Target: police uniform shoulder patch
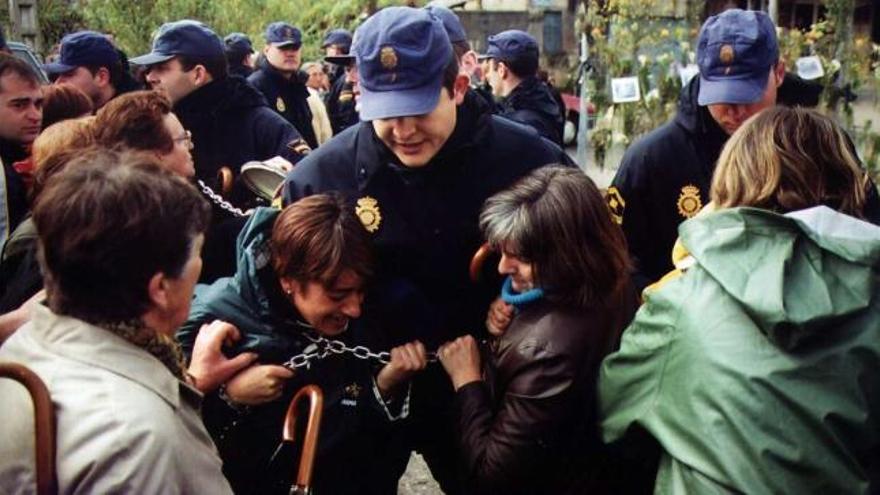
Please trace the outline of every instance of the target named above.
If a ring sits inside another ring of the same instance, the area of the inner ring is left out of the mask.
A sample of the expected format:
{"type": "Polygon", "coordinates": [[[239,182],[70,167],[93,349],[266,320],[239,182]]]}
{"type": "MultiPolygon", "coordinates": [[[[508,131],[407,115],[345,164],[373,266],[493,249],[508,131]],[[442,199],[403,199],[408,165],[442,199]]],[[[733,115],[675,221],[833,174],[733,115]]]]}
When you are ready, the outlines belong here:
{"type": "Polygon", "coordinates": [[[368,232],[374,233],[379,229],[382,219],[377,200],[369,196],[365,196],[357,200],[355,211],[357,216],[368,232]]]}
{"type": "Polygon", "coordinates": [[[278,112],[282,112],[282,113],[286,111],[286,106],[282,98],[279,96],[276,100],[276,108],[278,112]]]}
{"type": "Polygon", "coordinates": [[[286,144],[289,150],[302,156],[308,155],[310,153],[311,149],[307,142],[302,138],[298,138],[286,144]]]}
{"type": "Polygon", "coordinates": [[[352,91],[348,90],[344,90],[339,93],[338,101],[342,103],[348,102],[352,100],[354,96],[352,91]]]}
{"type": "Polygon", "coordinates": [[[614,186],[610,186],[607,190],[605,196],[613,221],[619,225],[623,223],[623,218],[625,206],[625,202],[618,189],[614,186]]]}
{"type": "Polygon", "coordinates": [[[702,207],[702,202],[699,188],[693,185],[687,185],[682,188],[677,201],[677,205],[678,213],[683,217],[688,219],[693,217],[699,212],[702,207]]]}

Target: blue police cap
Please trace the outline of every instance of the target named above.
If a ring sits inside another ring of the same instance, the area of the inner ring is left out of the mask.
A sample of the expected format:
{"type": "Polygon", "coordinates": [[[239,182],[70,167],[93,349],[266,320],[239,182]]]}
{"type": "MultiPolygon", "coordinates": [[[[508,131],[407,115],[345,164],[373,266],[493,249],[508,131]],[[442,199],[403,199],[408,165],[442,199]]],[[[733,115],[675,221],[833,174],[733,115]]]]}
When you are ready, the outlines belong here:
{"type": "Polygon", "coordinates": [[[735,104],[749,104],[761,99],[765,91],[771,67],[779,60],[779,51],[775,28],[770,18],[763,12],[732,9],[710,18],[703,25],[698,40],[697,57],[700,73],[700,89],[697,102],[702,106],[720,103],[735,104]]]}
{"type": "Polygon", "coordinates": [[[297,48],[301,46],[302,42],[302,35],[299,29],[285,22],[275,22],[267,25],[264,35],[265,41],[279,48],[293,46],[297,48]]]}
{"type": "Polygon", "coordinates": [[[251,40],[248,36],[243,33],[237,32],[228,34],[224,39],[225,48],[228,53],[249,54],[254,52],[251,40]]]}
{"type": "Polygon", "coordinates": [[[50,74],[60,74],[69,72],[81,66],[99,66],[108,67],[120,62],[119,53],[107,37],[103,34],[92,31],[80,31],[63,36],[61,41],[60,56],[58,61],[43,65],[44,70],[50,74]]]}
{"type": "Polygon", "coordinates": [[[426,10],[407,7],[387,7],[369,18],[356,30],[352,50],[356,57],[361,91],[360,104],[360,118],[365,121],[430,113],[437,106],[443,81],[443,71],[453,58],[452,48],[442,22],[426,10]]]}
{"type": "Polygon", "coordinates": [[[539,48],[536,39],[524,31],[518,30],[508,30],[488,37],[488,47],[486,52],[482,58],[490,58],[509,63],[518,63],[521,67],[525,68],[527,72],[532,73],[536,71],[538,67],[539,55],[539,48]]]}
{"type": "Polygon", "coordinates": [[[332,45],[338,45],[343,53],[348,53],[352,43],[352,35],[348,30],[342,29],[333,29],[326,34],[322,42],[321,47],[322,49],[332,45]]]}
{"type": "Polygon", "coordinates": [[[467,42],[467,37],[465,31],[458,16],[451,9],[438,4],[432,3],[424,7],[433,15],[441,20],[451,43],[467,42]]]}
{"type": "Polygon", "coordinates": [[[161,63],[178,56],[186,56],[198,60],[224,58],[225,52],[223,43],[217,34],[201,22],[192,20],[181,20],[162,24],[154,40],[151,52],[131,59],[130,62],[137,65],[151,65],[161,63]]]}

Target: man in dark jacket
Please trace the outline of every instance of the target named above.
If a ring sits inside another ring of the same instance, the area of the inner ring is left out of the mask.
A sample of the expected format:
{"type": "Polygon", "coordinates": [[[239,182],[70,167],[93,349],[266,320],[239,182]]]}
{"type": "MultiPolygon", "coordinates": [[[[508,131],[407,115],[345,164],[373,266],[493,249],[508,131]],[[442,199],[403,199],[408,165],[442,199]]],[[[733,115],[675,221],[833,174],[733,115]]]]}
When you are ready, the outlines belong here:
{"type": "MultiPolygon", "coordinates": [[[[326,57],[334,57],[348,55],[352,44],[352,35],[348,30],[342,29],[333,29],[327,32],[322,42],[321,47],[326,57]]],[[[338,64],[332,63],[328,75],[331,86],[335,84],[339,78],[344,77],[344,72],[345,64],[338,64]]]]}
{"type": "MultiPolygon", "coordinates": [[[[418,339],[430,349],[465,333],[482,334],[486,309],[499,287],[490,283],[474,284],[468,277],[469,260],[482,242],[478,226],[478,213],[485,199],[510,185],[531,170],[547,164],[568,161],[561,149],[538,135],[535,131],[491,114],[479,96],[468,92],[469,77],[460,73],[443,23],[426,10],[391,6],[374,15],[359,28],[353,48],[360,80],[362,121],[319,148],[296,167],[285,181],[284,202],[332,189],[343,193],[372,237],[377,256],[376,280],[368,295],[364,317],[395,344],[418,339]]],[[[452,391],[447,378],[437,366],[415,378],[411,407],[412,423],[404,436],[408,447],[420,450],[446,493],[461,493],[453,430],[452,391]]]]}
{"type": "Polygon", "coordinates": [[[44,65],[44,69],[54,80],[56,84],[70,84],[78,88],[91,98],[96,111],[113,98],[121,94],[140,89],[140,85],[130,75],[124,62],[122,53],[116,48],[105,34],[92,31],[79,31],[62,37],[59,61],[44,65]]]}
{"type": "Polygon", "coordinates": [[[497,107],[497,113],[502,116],[533,127],[544,137],[561,145],[564,121],[558,105],[548,87],[537,78],[539,51],[537,42],[530,34],[517,30],[508,30],[492,36],[488,37],[488,48],[485,56],[489,61],[490,70],[486,77],[496,97],[500,97],[497,107]]]}
{"type": "Polygon", "coordinates": [[[236,32],[228,34],[224,39],[225,50],[229,67],[229,74],[239,76],[246,79],[253,73],[252,60],[252,56],[254,52],[251,40],[248,36],[243,33],[236,32]]]}
{"type": "MultiPolygon", "coordinates": [[[[237,177],[242,165],[249,161],[270,159],[278,155],[295,164],[309,151],[309,147],[293,126],[267,106],[262,94],[240,77],[229,77],[223,43],[217,35],[201,22],[183,20],[163,24],[155,40],[151,53],[132,59],[132,63],[147,67],[147,81],[153,88],[166,92],[174,105],[174,111],[185,128],[191,132],[193,145],[192,153],[197,179],[212,191],[208,196],[214,204],[214,220],[205,241],[203,281],[210,281],[219,276],[232,274],[235,269],[234,240],[243,222],[230,217],[230,204],[212,192],[220,191],[224,181],[220,176],[225,167],[237,177]]],[[[231,197],[234,204],[241,205],[253,199],[237,182],[231,197]]]]}
{"type": "Polygon", "coordinates": [[[238,78],[229,78],[223,43],[218,36],[205,25],[196,21],[183,20],[164,24],[160,29],[151,53],[131,59],[131,63],[147,66],[147,81],[153,88],[165,91],[174,105],[174,111],[186,129],[192,133],[196,178],[216,186],[216,175],[221,167],[229,167],[236,176],[242,164],[252,160],[265,160],[279,155],[294,164],[308,151],[296,129],[268,107],[263,96],[250,85],[238,78]]]}
{"type": "Polygon", "coordinates": [[[708,19],[700,32],[697,51],[700,73],[682,91],[677,115],[672,121],[646,135],[628,149],[608,192],[609,205],[625,232],[630,252],[638,266],[634,281],[639,290],[673,269],[671,254],[679,223],[696,215],[707,201],[715,164],[728,137],[749,117],[781,100],[791,104],[815,103],[815,94],[804,89],[802,81],[786,74],[779,53],[774,25],[767,15],[758,11],[745,11],[734,9],[708,19]]]}
{"type": "Polygon", "coordinates": [[[4,172],[0,179],[0,248],[4,243],[7,237],[23,219],[28,210],[26,190],[22,178],[13,167],[14,163],[28,157],[29,148],[40,132],[42,120],[42,91],[38,77],[31,66],[12,55],[0,54],[0,161],[4,172]]]}
{"type": "Polygon", "coordinates": [[[349,54],[353,36],[347,31],[342,29],[334,29],[327,33],[321,46],[325,51],[324,61],[331,65],[331,69],[328,75],[330,79],[330,89],[325,97],[325,102],[334,136],[338,134],[349,127],[356,124],[360,121],[356,105],[355,88],[356,76],[353,72],[355,62],[354,57],[349,54]]]}
{"type": "Polygon", "coordinates": [[[312,149],[317,148],[318,144],[312,124],[312,114],[307,101],[309,94],[308,90],[298,73],[301,63],[301,33],[298,28],[282,22],[275,22],[268,25],[265,32],[266,45],[263,51],[265,59],[255,72],[248,78],[248,82],[261,91],[270,105],[283,117],[294,126],[312,149]]]}

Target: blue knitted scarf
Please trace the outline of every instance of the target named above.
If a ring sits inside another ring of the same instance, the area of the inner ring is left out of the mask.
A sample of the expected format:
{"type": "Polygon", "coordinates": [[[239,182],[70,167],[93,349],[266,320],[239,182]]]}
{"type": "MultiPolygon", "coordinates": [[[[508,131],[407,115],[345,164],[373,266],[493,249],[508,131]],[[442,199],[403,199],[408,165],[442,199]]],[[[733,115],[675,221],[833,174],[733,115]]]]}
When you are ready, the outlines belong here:
{"type": "Polygon", "coordinates": [[[540,288],[534,288],[521,293],[514,292],[512,286],[512,277],[508,276],[504,281],[501,292],[501,297],[503,301],[514,306],[517,310],[521,310],[527,305],[544,297],[544,291],[540,288]]]}

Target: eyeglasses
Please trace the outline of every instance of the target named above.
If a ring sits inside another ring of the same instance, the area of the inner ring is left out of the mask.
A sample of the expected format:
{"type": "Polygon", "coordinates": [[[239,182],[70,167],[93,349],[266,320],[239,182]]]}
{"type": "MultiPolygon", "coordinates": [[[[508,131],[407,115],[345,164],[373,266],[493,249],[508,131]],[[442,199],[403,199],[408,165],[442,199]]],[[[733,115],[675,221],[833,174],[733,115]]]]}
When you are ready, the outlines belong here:
{"type": "Polygon", "coordinates": [[[173,138],[173,142],[176,143],[187,143],[190,148],[193,146],[192,135],[190,131],[186,130],[183,136],[173,138]]]}

